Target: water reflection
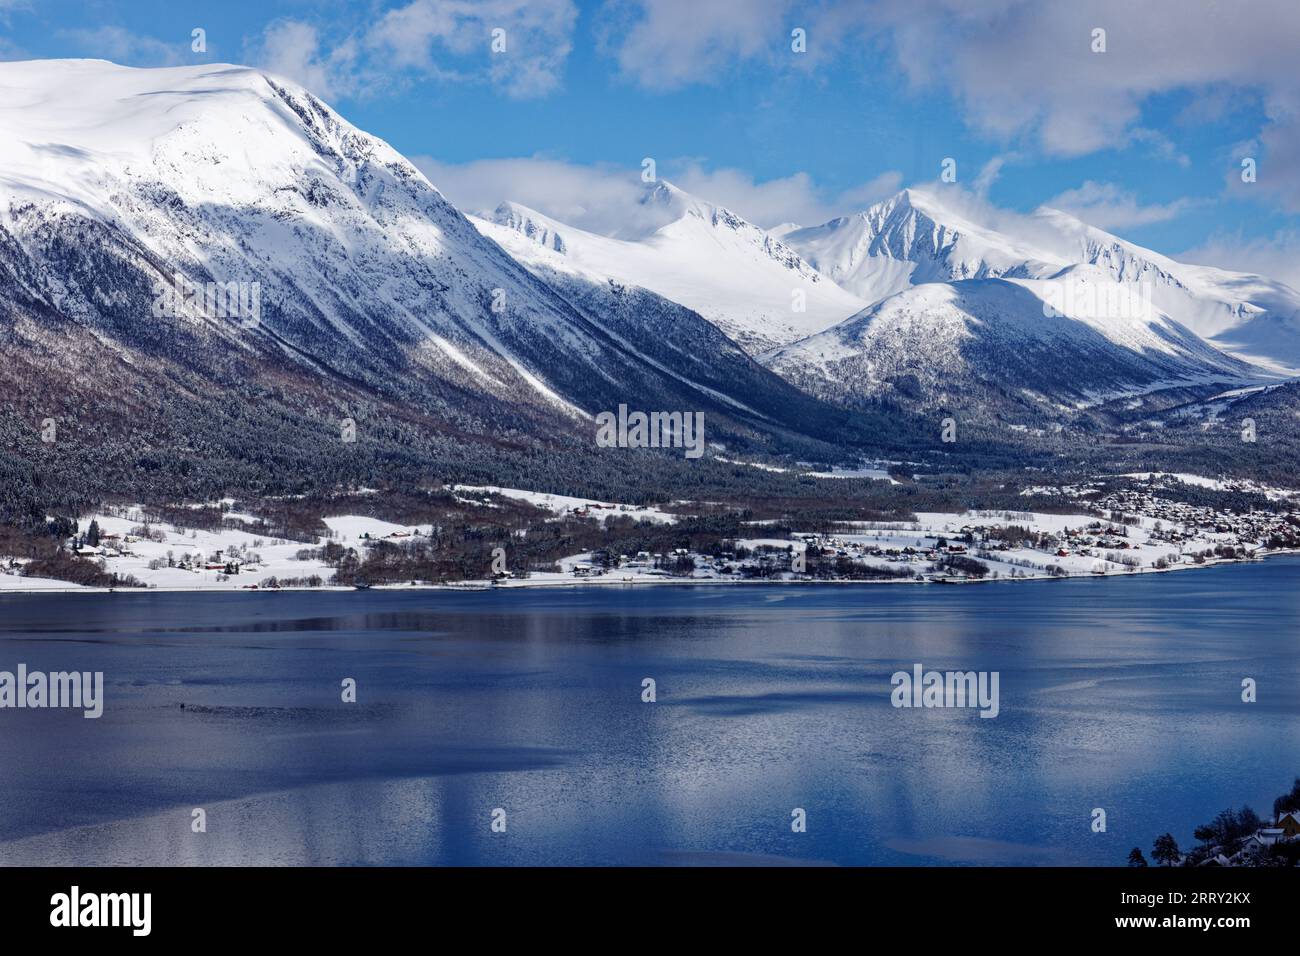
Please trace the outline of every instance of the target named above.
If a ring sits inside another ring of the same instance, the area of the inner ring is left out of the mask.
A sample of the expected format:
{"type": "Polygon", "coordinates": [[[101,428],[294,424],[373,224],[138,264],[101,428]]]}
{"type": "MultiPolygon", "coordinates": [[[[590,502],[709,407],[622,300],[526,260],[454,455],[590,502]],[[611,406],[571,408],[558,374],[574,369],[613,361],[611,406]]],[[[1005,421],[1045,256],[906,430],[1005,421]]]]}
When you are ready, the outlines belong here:
{"type": "Polygon", "coordinates": [[[1225,806],[1249,802],[1264,812],[1300,769],[1299,559],[1277,561],[1131,579],[942,589],[901,587],[591,589],[587,591],[49,595],[0,597],[0,668],[104,670],[109,702],[100,721],[52,711],[0,711],[5,800],[0,806],[0,863],[546,864],[559,863],[1114,864],[1164,830],[1186,833],[1225,806]],[[988,721],[970,711],[893,709],[888,675],[919,662],[928,668],[1001,671],[1002,713],[988,721]],[[1239,702],[1241,676],[1260,680],[1259,703],[1239,702]],[[1107,807],[1109,832],[1092,834],[1089,813],[1107,807]],[[189,832],[193,807],[207,810],[208,833],[189,832]],[[357,704],[339,700],[343,677],[357,680],[357,704]],[[640,702],[641,679],[657,681],[658,703],[640,702]],[[808,832],[790,832],[793,807],[807,810],[808,832]],[[488,827],[496,806],[509,814],[505,834],[488,827]]]}

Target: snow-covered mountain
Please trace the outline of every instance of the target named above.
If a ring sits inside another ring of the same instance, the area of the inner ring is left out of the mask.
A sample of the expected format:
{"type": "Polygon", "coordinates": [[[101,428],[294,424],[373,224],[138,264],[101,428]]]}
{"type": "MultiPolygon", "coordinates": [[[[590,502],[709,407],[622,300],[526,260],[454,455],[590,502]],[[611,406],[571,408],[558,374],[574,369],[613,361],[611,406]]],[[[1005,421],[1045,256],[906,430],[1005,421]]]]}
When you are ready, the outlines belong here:
{"type": "MultiPolygon", "coordinates": [[[[147,373],[198,376],[169,393],[168,401],[239,405],[229,388],[312,389],[343,406],[340,414],[373,402],[432,416],[458,434],[525,427],[537,438],[563,427],[582,428],[593,412],[627,402],[638,408],[709,410],[714,430],[797,427],[772,395],[796,394],[692,314],[673,316],[675,331],[695,323],[701,361],[725,352],[735,375],[694,380],[697,370],[651,326],[635,346],[595,321],[485,237],[390,145],[354,127],[302,87],[260,71],[232,65],[133,70],[99,60],[0,62],[0,318],[5,356],[35,381],[70,375],[116,381],[109,394],[149,404],[154,387],[138,380],[147,373]],[[257,315],[232,317],[213,306],[227,287],[249,297],[256,287],[257,315]],[[178,301],[172,292],[211,283],[218,296],[178,301]]],[[[852,298],[773,243],[771,266],[823,287],[849,310],[852,298]]],[[[740,235],[746,227],[719,214],[708,228],[740,235]]],[[[559,252],[565,245],[553,236],[540,240],[559,252]]]]}
{"type": "Polygon", "coordinates": [[[1156,308],[1222,349],[1281,371],[1300,369],[1300,292],[1263,277],[1178,262],[1089,225],[1059,210],[1042,208],[1027,216],[1000,216],[995,226],[975,221],[962,204],[948,202],[936,191],[907,189],[867,210],[820,225],[786,232],[782,239],[820,271],[856,295],[873,303],[918,284],[988,278],[1051,279],[1077,266],[1093,266],[1116,283],[1142,288],[1156,308]]]}
{"type": "Polygon", "coordinates": [[[695,198],[665,181],[648,186],[640,200],[662,225],[645,235],[614,239],[562,224],[539,212],[514,203],[502,203],[486,220],[517,232],[567,260],[576,270],[652,291],[701,314],[753,354],[820,331],[859,311],[867,303],[827,279],[782,241],[726,209],[695,198]]]}
{"type": "Polygon", "coordinates": [[[1058,210],[1040,207],[1031,220],[1066,241],[1066,257],[1103,269],[1115,282],[1150,286],[1152,302],[1161,310],[1223,350],[1287,375],[1300,372],[1300,291],[1263,276],[1180,262],[1119,238],[1058,210]]]}
{"type": "Polygon", "coordinates": [[[1006,277],[1038,277],[1058,270],[1064,263],[1033,246],[982,227],[942,205],[933,195],[914,189],[906,189],[860,213],[785,233],[784,241],[806,258],[815,268],[871,304],[914,285],[958,279],[1006,277]]]}
{"type": "Polygon", "coordinates": [[[519,205],[503,204],[497,211],[498,222],[470,216],[475,226],[612,338],[669,376],[680,376],[696,387],[708,389],[722,402],[736,401],[729,396],[745,396],[745,412],[776,421],[800,420],[805,434],[826,439],[845,426],[841,419],[828,419],[828,410],[757,362],[716,326],[691,309],[641,286],[619,282],[569,256],[565,230],[519,205]]]}
{"type": "Polygon", "coordinates": [[[1077,266],[1052,279],[986,278],[919,284],[889,297],[829,330],[776,351],[767,358],[769,367],[813,394],[849,405],[868,397],[883,397],[916,407],[960,409],[967,418],[1060,419],[1091,406],[1166,389],[1204,389],[1257,380],[1259,370],[1215,349],[1096,266],[1077,266]]]}

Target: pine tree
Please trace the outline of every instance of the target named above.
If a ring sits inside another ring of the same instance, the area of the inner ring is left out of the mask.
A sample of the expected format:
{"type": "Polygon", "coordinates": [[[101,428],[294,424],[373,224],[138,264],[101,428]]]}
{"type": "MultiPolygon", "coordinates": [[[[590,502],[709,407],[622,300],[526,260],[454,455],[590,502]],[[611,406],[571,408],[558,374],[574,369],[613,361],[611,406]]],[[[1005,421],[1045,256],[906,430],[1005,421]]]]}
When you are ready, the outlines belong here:
{"type": "Polygon", "coordinates": [[[1156,839],[1153,845],[1152,859],[1159,864],[1171,866],[1180,860],[1181,854],[1175,839],[1169,832],[1156,839]]]}

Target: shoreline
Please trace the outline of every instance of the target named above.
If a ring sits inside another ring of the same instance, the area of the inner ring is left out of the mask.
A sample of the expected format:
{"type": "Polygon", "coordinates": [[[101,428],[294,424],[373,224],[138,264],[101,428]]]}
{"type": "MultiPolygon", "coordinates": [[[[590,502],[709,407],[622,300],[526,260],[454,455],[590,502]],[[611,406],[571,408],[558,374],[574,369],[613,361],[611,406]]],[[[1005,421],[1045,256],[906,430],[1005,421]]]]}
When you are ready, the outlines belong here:
{"type": "Polygon", "coordinates": [[[6,595],[75,594],[257,594],[291,592],[318,592],[416,591],[496,592],[510,590],[565,589],[652,586],[736,586],[740,585],[797,586],[917,586],[986,585],[1008,583],[1053,582],[1171,573],[1204,569],[1218,566],[1260,563],[1271,557],[1300,554],[1299,548],[1255,552],[1248,558],[1216,558],[1202,563],[1160,568],[1153,567],[1059,576],[1037,575],[1019,577],[975,578],[944,580],[892,579],[859,579],[758,578],[740,579],[708,578],[670,578],[650,577],[623,579],[614,578],[535,581],[512,578],[500,584],[486,579],[434,584],[376,584],[364,589],[348,585],[323,585],[315,587],[246,588],[192,587],[121,587],[115,588],[84,586],[21,588],[0,587],[0,598],[6,595]]]}

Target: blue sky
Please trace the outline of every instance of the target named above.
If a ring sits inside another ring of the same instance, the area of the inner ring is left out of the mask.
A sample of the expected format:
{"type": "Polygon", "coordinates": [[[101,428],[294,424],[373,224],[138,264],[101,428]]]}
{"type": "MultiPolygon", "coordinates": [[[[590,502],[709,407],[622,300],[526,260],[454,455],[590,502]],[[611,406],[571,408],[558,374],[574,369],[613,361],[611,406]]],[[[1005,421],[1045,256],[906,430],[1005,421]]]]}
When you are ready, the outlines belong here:
{"type": "Polygon", "coordinates": [[[1046,202],[1161,252],[1300,280],[1300,5],[1291,0],[1173,0],[1066,2],[1051,0],[866,0],[804,4],[777,0],[438,0],[184,3],[177,0],[0,0],[0,56],[7,58],[94,56],[138,66],[240,61],[276,70],[309,86],[358,126],[381,136],[415,160],[452,199],[472,209],[509,197],[594,229],[609,229],[646,156],[655,157],[661,176],[766,226],[789,220],[809,224],[863,207],[900,187],[935,181],[943,158],[956,158],[959,190],[1000,207],[1024,211],[1046,202]],[[1258,182],[1242,184],[1239,163],[1247,155],[1258,162],[1258,182]],[[794,28],[806,30],[806,53],[791,50],[794,28]],[[191,50],[193,29],[205,30],[206,52],[191,50]],[[490,49],[495,28],[504,29],[505,51],[490,49]],[[1105,30],[1105,52],[1094,50],[1098,28],[1105,30]]]}

